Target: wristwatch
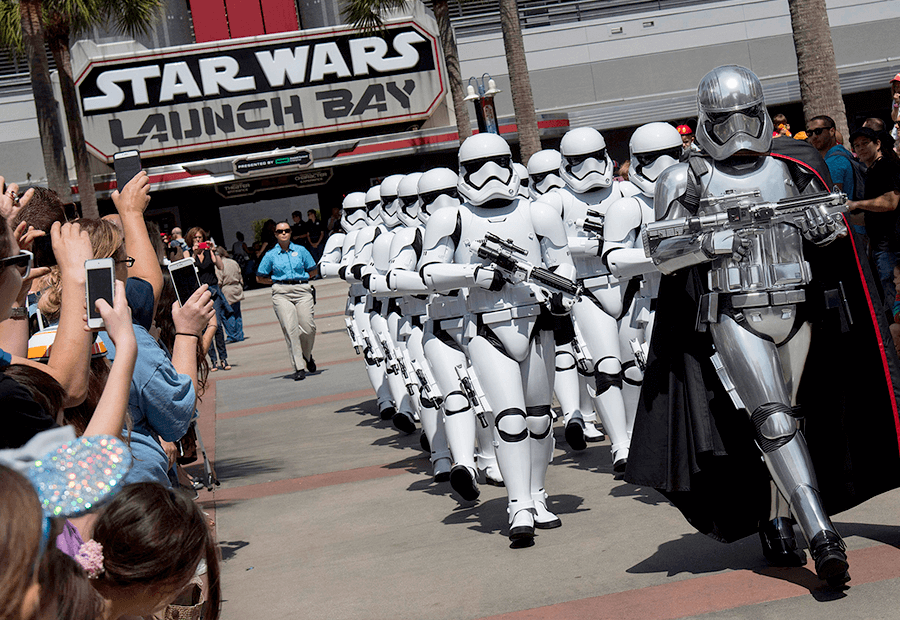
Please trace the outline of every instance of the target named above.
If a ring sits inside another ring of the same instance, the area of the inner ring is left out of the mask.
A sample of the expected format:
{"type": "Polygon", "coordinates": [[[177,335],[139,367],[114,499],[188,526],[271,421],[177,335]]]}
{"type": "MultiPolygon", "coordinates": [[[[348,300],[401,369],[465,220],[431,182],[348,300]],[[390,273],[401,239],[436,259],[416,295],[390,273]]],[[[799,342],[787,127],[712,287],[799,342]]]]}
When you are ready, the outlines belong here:
{"type": "Polygon", "coordinates": [[[27,307],[21,306],[19,307],[12,307],[11,310],[10,318],[19,320],[28,319],[28,312],[27,307]]]}

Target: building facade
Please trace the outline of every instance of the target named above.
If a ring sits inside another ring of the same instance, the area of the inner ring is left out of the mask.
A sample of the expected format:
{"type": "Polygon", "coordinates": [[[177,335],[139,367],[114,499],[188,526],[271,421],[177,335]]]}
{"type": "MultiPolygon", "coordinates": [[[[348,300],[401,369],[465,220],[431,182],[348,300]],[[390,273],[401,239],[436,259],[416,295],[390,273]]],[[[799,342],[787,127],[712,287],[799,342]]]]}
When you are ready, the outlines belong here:
{"type": "MultiPolygon", "coordinates": [[[[153,217],[163,229],[204,225],[220,243],[230,246],[238,230],[252,240],[254,221],[287,218],[292,211],[318,210],[325,219],[347,192],[365,189],[387,174],[420,170],[439,165],[454,167],[458,137],[436,25],[427,5],[411,2],[408,14],[391,17],[383,37],[356,32],[343,24],[337,0],[169,0],[164,14],[151,34],[134,42],[101,30],[73,45],[73,66],[101,211],[112,208],[107,198],[113,189],[112,155],[121,150],[139,149],[154,186],[153,217]]],[[[634,126],[654,120],[682,122],[696,115],[695,88],[701,77],[713,67],[730,62],[747,66],[762,78],[771,114],[784,113],[797,131],[803,124],[787,0],[736,1],[520,0],[519,5],[531,82],[544,147],[554,147],[568,127],[591,126],[603,131],[614,159],[627,158],[627,141],[634,126]]],[[[830,0],[827,8],[851,128],[870,115],[887,118],[890,104],[888,83],[899,65],[891,39],[900,24],[900,1],[830,0]]],[[[491,75],[502,92],[495,98],[502,134],[515,143],[515,123],[496,4],[490,0],[452,0],[450,7],[464,76],[491,75]]],[[[10,59],[0,67],[0,174],[23,185],[46,181],[27,69],[10,59]]],[[[75,176],[70,152],[66,152],[72,181],[75,176]]]]}

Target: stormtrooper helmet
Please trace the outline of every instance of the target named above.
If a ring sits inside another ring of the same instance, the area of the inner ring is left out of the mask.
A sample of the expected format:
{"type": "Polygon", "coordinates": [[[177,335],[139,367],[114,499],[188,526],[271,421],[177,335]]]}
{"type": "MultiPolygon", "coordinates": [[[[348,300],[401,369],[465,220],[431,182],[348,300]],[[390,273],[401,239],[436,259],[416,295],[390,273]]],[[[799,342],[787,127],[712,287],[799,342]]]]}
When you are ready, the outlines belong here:
{"type": "Polygon", "coordinates": [[[428,217],[439,209],[448,206],[457,206],[461,203],[457,187],[458,175],[448,168],[434,168],[427,171],[418,179],[418,191],[420,199],[420,208],[419,217],[423,222],[427,221],[428,217]]]}
{"type": "Polygon", "coordinates": [[[558,150],[546,149],[534,153],[528,161],[527,168],[531,181],[529,187],[529,191],[532,199],[537,199],[552,189],[564,187],[565,183],[559,174],[562,163],[562,157],[558,150]]]}
{"type": "Polygon", "coordinates": [[[367,219],[367,215],[366,194],[359,192],[352,192],[345,196],[342,203],[342,210],[341,225],[346,232],[363,228],[368,224],[367,219]]]}
{"type": "Polygon", "coordinates": [[[398,216],[404,225],[410,227],[416,226],[420,223],[419,219],[420,203],[418,193],[418,182],[422,175],[420,172],[416,172],[405,175],[398,185],[398,199],[399,207],[398,216]]]}
{"type": "Polygon", "coordinates": [[[400,225],[399,213],[398,186],[404,175],[396,174],[387,177],[383,180],[380,187],[381,203],[381,217],[384,223],[389,229],[400,225]]]}
{"type": "Polygon", "coordinates": [[[613,163],[607,152],[605,140],[597,130],[589,127],[583,127],[569,130],[561,139],[560,150],[563,160],[560,169],[560,177],[575,191],[581,193],[608,187],[612,184],[613,176],[613,163]]]}
{"type": "Polygon", "coordinates": [[[511,152],[508,143],[498,135],[490,133],[480,133],[466,139],[461,146],[459,152],[459,172],[458,189],[463,198],[471,204],[477,206],[484,205],[490,201],[498,199],[510,201],[517,197],[519,186],[518,175],[512,165],[511,152]]]}
{"type": "Polygon", "coordinates": [[[526,166],[522,164],[513,162],[513,165],[519,177],[520,182],[518,192],[519,197],[528,199],[530,196],[529,190],[530,180],[526,166]]]}
{"type": "Polygon", "coordinates": [[[381,222],[381,202],[380,185],[376,185],[368,189],[365,195],[365,205],[368,216],[369,224],[377,224],[381,222]]]}
{"type": "Polygon", "coordinates": [[[639,188],[645,196],[654,197],[655,184],[662,171],[678,162],[683,152],[683,146],[681,135],[677,129],[668,123],[660,122],[653,122],[641,126],[632,134],[629,145],[630,151],[630,159],[629,180],[639,188]]]}
{"type": "Polygon", "coordinates": [[[723,160],[741,151],[764,153],[769,151],[772,141],[773,125],[765,106],[763,88],[757,76],[747,68],[736,65],[726,65],[713,70],[703,77],[698,88],[698,105],[699,111],[695,142],[715,160],[723,160]]]}

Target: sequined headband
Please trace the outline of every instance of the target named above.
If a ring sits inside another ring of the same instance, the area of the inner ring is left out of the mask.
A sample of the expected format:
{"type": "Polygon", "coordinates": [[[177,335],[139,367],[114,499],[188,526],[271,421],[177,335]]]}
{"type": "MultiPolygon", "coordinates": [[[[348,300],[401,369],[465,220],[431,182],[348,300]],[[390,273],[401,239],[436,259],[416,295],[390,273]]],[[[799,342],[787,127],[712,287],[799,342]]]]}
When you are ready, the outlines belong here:
{"type": "Polygon", "coordinates": [[[74,517],[88,512],[113,496],[132,465],[132,454],[123,441],[114,437],[102,435],[80,438],[64,443],[33,463],[26,473],[37,493],[45,516],[74,517]]]}

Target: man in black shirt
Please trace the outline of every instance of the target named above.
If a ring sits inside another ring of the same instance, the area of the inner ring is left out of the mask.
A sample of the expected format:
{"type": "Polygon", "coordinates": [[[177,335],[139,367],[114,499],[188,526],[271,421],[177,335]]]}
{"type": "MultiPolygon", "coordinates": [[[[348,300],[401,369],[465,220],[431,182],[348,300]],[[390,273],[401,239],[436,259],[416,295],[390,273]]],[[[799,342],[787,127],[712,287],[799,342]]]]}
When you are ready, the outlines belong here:
{"type": "Polygon", "coordinates": [[[893,268],[897,263],[900,246],[897,237],[898,201],[900,201],[900,161],[889,144],[882,142],[881,135],[867,126],[853,132],[850,137],[851,144],[859,159],[868,166],[865,179],[865,190],[864,199],[859,201],[851,201],[847,204],[851,211],[860,210],[865,212],[865,223],[886,303],[893,304],[895,293],[893,281],[893,268]]]}

